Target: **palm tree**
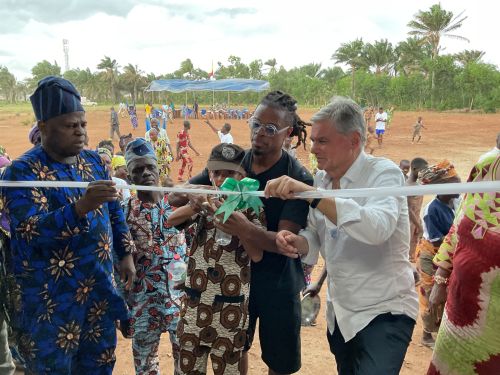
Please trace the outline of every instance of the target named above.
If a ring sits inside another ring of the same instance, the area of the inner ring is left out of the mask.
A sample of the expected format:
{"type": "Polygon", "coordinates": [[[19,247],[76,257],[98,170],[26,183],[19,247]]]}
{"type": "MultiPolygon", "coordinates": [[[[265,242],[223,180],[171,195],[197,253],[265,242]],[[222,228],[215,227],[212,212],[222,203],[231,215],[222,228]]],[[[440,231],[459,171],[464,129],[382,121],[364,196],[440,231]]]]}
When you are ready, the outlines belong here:
{"type": "Polygon", "coordinates": [[[338,81],[345,76],[345,74],[341,67],[335,66],[336,67],[331,67],[324,69],[319,72],[319,77],[324,80],[326,81],[332,86],[338,81]]]}
{"type": "Polygon", "coordinates": [[[470,63],[477,63],[481,60],[485,53],[484,51],[474,50],[465,50],[461,52],[454,55],[455,59],[459,62],[464,66],[470,63]]]}
{"type": "Polygon", "coordinates": [[[469,40],[465,37],[450,33],[460,28],[464,20],[467,19],[467,16],[462,17],[464,11],[454,17],[453,12],[442,9],[440,4],[435,4],[427,11],[420,11],[415,15],[413,20],[408,23],[408,25],[412,30],[407,33],[423,39],[432,46],[432,55],[433,59],[437,57],[441,48],[440,44],[442,36],[469,42],[469,40]]]}
{"type": "Polygon", "coordinates": [[[381,39],[383,40],[373,42],[375,44],[368,43],[364,46],[363,51],[363,57],[365,60],[367,66],[375,68],[375,72],[377,75],[383,73],[381,72],[389,73],[393,66],[395,62],[395,56],[393,48],[391,43],[386,39],[381,39]]]}
{"type": "MultiPolygon", "coordinates": [[[[435,60],[439,54],[441,47],[440,43],[442,37],[446,37],[469,42],[467,38],[451,33],[461,27],[467,16],[463,16],[464,10],[456,16],[453,15],[453,12],[444,10],[440,4],[435,4],[430,7],[429,11],[419,11],[407,25],[412,29],[409,34],[420,38],[431,46],[432,50],[432,60],[435,60]]],[[[433,96],[435,79],[434,68],[431,75],[431,107],[433,104],[433,96]]]]}
{"type": "Polygon", "coordinates": [[[431,57],[430,45],[424,42],[420,39],[416,37],[408,37],[406,41],[402,41],[395,47],[395,54],[397,57],[396,72],[402,72],[405,76],[415,72],[421,71],[423,67],[423,61],[426,59],[431,57]]]}
{"type": "Polygon", "coordinates": [[[100,90],[101,83],[99,79],[98,75],[91,72],[89,68],[84,69],[86,70],[81,70],[79,74],[79,80],[82,86],[82,95],[86,96],[94,100],[97,100],[98,94],[100,90]]]}
{"type": "Polygon", "coordinates": [[[360,39],[357,39],[351,42],[341,44],[341,45],[332,56],[336,63],[345,63],[350,66],[351,70],[352,79],[351,88],[351,96],[354,97],[355,93],[355,74],[356,70],[363,66],[364,66],[363,55],[364,42],[360,39]]]}
{"type": "Polygon", "coordinates": [[[117,79],[119,66],[116,60],[109,57],[105,56],[97,66],[97,69],[102,70],[104,73],[105,81],[107,81],[109,85],[109,91],[111,96],[111,100],[115,103],[117,99],[115,90],[117,79]]]}
{"type": "Polygon", "coordinates": [[[311,78],[318,77],[321,72],[321,63],[309,63],[311,64],[307,64],[300,67],[299,70],[307,76],[311,78]]]}
{"type": "Polygon", "coordinates": [[[124,67],[124,72],[121,77],[122,77],[124,82],[132,88],[131,93],[133,97],[134,104],[137,100],[137,89],[139,84],[143,79],[142,75],[144,72],[139,69],[137,65],[133,65],[129,63],[128,65],[124,67]]]}
{"type": "Polygon", "coordinates": [[[271,75],[276,73],[276,70],[277,60],[274,58],[270,59],[269,59],[263,64],[269,66],[270,68],[269,74],[271,74],[271,75]]]}

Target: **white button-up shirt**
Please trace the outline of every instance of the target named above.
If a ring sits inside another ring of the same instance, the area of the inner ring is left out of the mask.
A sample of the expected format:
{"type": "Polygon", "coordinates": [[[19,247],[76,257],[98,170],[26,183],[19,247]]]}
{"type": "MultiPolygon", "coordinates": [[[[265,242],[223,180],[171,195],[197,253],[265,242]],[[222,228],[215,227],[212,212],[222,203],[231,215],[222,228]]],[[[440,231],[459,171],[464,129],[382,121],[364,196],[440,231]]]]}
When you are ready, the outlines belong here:
{"type": "MultiPolygon", "coordinates": [[[[328,295],[327,302],[327,322],[330,333],[334,331],[336,319],[343,337],[347,341],[353,338],[377,316],[384,313],[403,314],[416,320],[418,312],[418,302],[411,265],[409,261],[409,217],[406,197],[387,197],[343,198],[335,198],[337,215],[337,226],[321,213],[319,209],[310,209],[307,228],[299,233],[307,239],[309,246],[309,253],[302,259],[305,264],[316,264],[320,252],[325,259],[327,270],[328,295]]],[[[372,157],[362,152],[340,181],[340,187],[344,189],[357,188],[401,186],[405,184],[403,174],[395,164],[387,159],[372,157]]],[[[323,189],[332,189],[332,179],[323,171],[319,171],[315,177],[314,186],[323,189]]]]}

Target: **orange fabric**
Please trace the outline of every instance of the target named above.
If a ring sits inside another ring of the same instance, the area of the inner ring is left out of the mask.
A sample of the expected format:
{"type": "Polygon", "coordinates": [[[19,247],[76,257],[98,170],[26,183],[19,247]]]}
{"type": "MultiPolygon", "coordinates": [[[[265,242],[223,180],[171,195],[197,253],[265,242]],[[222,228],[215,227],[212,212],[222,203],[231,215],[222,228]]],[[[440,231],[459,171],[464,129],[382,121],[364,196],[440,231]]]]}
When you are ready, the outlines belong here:
{"type": "Polygon", "coordinates": [[[416,249],[417,265],[417,269],[420,276],[420,280],[418,284],[418,289],[420,312],[423,323],[424,329],[427,332],[436,332],[438,331],[444,307],[444,303],[439,309],[439,313],[436,315],[432,315],[429,310],[429,299],[434,283],[433,276],[434,278],[435,267],[433,263],[433,258],[439,249],[426,239],[421,239],[418,244],[416,249]]]}

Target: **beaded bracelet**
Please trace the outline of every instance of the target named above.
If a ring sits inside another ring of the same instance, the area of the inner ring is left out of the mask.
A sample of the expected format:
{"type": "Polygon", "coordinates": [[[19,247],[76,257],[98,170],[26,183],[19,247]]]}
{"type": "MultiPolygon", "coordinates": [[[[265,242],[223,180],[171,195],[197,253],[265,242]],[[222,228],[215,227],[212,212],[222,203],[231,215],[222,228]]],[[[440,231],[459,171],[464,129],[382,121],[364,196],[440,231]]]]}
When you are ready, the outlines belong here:
{"type": "Polygon", "coordinates": [[[435,275],[433,278],[435,283],[439,285],[448,285],[448,283],[449,279],[439,275],[435,275]]]}

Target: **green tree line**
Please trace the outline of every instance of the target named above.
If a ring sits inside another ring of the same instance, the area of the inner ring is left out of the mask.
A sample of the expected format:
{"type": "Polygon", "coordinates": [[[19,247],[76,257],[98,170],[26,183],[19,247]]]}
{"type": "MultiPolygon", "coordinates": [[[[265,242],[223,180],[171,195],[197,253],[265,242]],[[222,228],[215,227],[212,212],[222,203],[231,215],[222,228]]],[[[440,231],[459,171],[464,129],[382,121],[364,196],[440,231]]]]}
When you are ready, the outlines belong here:
{"type": "MultiPolygon", "coordinates": [[[[323,68],[321,64],[313,63],[289,69],[279,66],[275,58],[266,60],[256,59],[248,63],[243,62],[239,56],[229,56],[228,61],[217,62],[214,74],[216,79],[235,78],[268,79],[272,90],[278,89],[288,92],[303,105],[319,107],[334,95],[350,96],[363,105],[376,105],[394,106],[400,109],[430,109],[441,110],[461,108],[481,110],[491,112],[500,107],[500,72],[496,66],[483,62],[484,51],[466,50],[456,54],[443,54],[442,38],[452,38],[468,42],[467,38],[456,33],[467,18],[463,12],[457,15],[442,8],[440,4],[435,4],[428,9],[418,11],[408,23],[408,38],[394,45],[386,39],[367,42],[362,39],[342,43],[331,55],[335,66],[323,68]]],[[[182,78],[195,80],[209,78],[209,72],[195,67],[189,58],[180,63],[179,69],[162,75],[148,74],[132,63],[122,66],[114,59],[105,55],[94,69],[73,69],[62,73],[60,65],[45,60],[38,63],[32,68],[30,78],[18,81],[6,66],[0,66],[0,95],[8,102],[25,101],[40,79],[48,75],[62,76],[73,82],[84,96],[93,101],[111,103],[123,101],[140,103],[151,100],[155,102],[172,100],[177,104],[194,102],[194,94],[144,93],[144,89],[152,80],[161,79],[182,78]]],[[[199,103],[225,102],[229,99],[232,104],[244,105],[256,102],[261,95],[257,93],[216,93],[215,98],[209,93],[195,93],[199,103]]]]}

